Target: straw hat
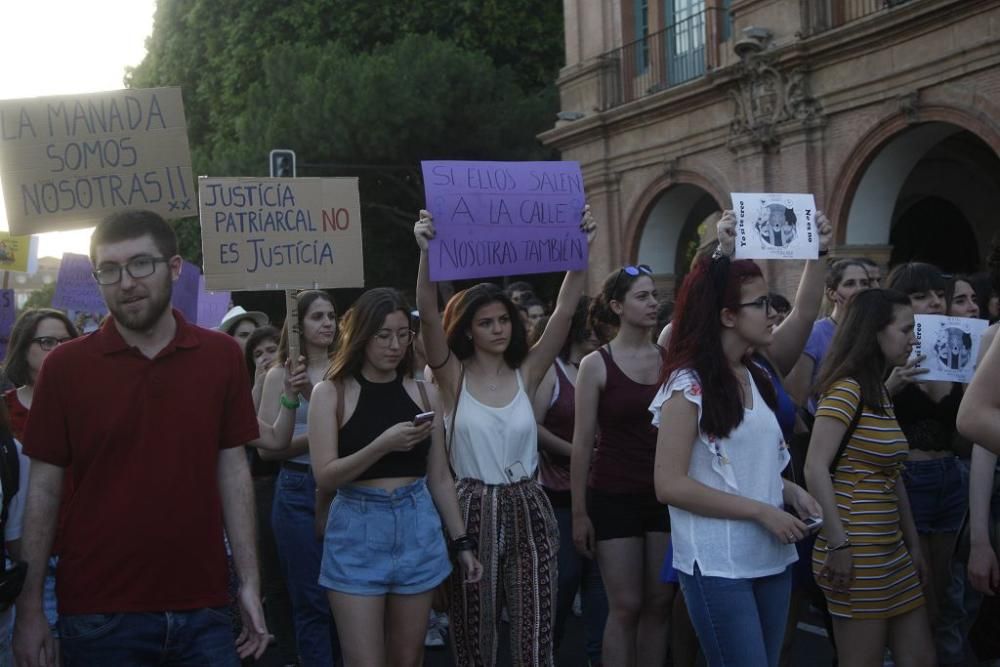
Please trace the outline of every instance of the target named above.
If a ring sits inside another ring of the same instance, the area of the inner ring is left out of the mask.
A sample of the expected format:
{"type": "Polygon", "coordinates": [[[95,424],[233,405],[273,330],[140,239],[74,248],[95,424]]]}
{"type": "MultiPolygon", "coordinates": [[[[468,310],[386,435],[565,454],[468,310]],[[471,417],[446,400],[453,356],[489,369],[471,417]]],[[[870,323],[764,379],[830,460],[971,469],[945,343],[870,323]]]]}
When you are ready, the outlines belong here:
{"type": "Polygon", "coordinates": [[[265,313],[258,311],[247,311],[241,306],[235,306],[226,313],[217,329],[226,333],[231,333],[231,330],[239,320],[249,318],[253,320],[258,328],[269,324],[269,318],[265,313]]]}

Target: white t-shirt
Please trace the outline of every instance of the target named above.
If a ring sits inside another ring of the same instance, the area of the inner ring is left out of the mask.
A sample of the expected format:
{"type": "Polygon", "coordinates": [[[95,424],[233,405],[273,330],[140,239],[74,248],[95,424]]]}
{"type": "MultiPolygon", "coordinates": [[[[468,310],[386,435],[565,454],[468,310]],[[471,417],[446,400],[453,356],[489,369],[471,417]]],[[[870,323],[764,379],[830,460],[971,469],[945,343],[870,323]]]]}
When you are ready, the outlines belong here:
{"type": "MultiPolygon", "coordinates": [[[[763,502],[779,508],[783,505],[781,472],[791,459],[777,419],[751,380],[753,408],[745,410],[743,421],[726,438],[718,439],[700,430],[692,451],[688,474],[690,478],[717,490],[763,502]]],[[[754,521],[705,517],[671,505],[669,509],[671,520],[673,565],[676,570],[692,576],[696,561],[703,575],[735,579],[751,579],[780,573],[798,559],[795,547],[778,541],[765,527],[754,521]]],[[[702,389],[694,371],[682,370],[674,373],[660,389],[650,405],[653,424],[660,428],[660,415],[663,403],[678,391],[698,408],[698,422],[702,417],[702,389]]]]}

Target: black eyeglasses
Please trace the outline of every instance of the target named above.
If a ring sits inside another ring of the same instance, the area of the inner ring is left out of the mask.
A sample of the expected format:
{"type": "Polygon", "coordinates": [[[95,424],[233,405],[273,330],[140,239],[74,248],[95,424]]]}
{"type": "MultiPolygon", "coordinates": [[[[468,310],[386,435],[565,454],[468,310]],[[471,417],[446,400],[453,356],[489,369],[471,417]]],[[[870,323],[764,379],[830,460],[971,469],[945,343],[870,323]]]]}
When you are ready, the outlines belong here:
{"type": "Polygon", "coordinates": [[[92,273],[98,284],[106,286],[115,284],[121,281],[123,268],[133,280],[148,277],[155,272],[157,262],[170,262],[169,258],[140,256],[130,260],[125,264],[103,264],[92,273]]]}
{"type": "Polygon", "coordinates": [[[776,312],[770,295],[764,295],[750,302],[737,304],[739,308],[750,307],[754,307],[763,309],[767,312],[772,311],[776,312]]]}
{"type": "Polygon", "coordinates": [[[623,274],[626,274],[632,277],[636,277],[642,275],[652,275],[652,269],[647,265],[642,264],[635,266],[631,265],[623,266],[618,273],[610,293],[612,296],[616,293],[618,285],[623,274]]]}
{"type": "Polygon", "coordinates": [[[59,337],[43,336],[41,337],[36,337],[31,339],[32,344],[36,342],[43,351],[50,351],[59,345],[72,339],[71,337],[59,337]]]}

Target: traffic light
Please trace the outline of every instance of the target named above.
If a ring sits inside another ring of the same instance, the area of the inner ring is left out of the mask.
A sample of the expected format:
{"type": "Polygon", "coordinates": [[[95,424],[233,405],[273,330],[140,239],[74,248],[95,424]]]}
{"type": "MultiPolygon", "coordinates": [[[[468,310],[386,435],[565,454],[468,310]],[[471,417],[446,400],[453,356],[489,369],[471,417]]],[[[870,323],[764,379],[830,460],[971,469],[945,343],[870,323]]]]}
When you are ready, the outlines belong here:
{"type": "Polygon", "coordinates": [[[269,157],[270,177],[296,177],[296,155],[294,151],[287,149],[274,149],[270,151],[269,157]]]}

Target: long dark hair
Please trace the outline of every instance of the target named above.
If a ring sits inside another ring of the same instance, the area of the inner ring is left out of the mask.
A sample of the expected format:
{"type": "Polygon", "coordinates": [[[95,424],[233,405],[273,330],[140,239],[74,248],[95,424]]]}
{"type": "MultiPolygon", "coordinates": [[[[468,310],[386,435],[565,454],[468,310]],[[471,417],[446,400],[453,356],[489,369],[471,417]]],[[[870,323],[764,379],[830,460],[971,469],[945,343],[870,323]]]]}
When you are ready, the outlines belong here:
{"type": "Polygon", "coordinates": [[[27,359],[28,350],[36,333],[38,325],[45,319],[56,319],[63,323],[70,337],[75,338],[79,336],[77,328],[62,311],[49,308],[28,309],[22,312],[13,327],[10,336],[4,366],[4,371],[7,379],[16,386],[23,386],[31,382],[29,365],[27,359]]]}
{"type": "Polygon", "coordinates": [[[453,353],[461,360],[468,358],[474,353],[474,345],[469,335],[476,312],[483,307],[493,303],[500,303],[505,307],[511,322],[511,338],[503,356],[509,368],[518,368],[526,357],[528,352],[527,333],[521,322],[518,309],[502,289],[491,283],[481,283],[453,295],[446,305],[443,316],[443,325],[448,344],[453,353]]]}
{"type": "MultiPolygon", "coordinates": [[[[336,307],[332,297],[326,292],[322,290],[303,290],[298,293],[296,298],[299,330],[302,331],[305,316],[313,302],[319,299],[325,300],[333,306],[336,313],[336,307]]],[[[287,361],[288,353],[288,329],[286,321],[281,330],[281,335],[279,341],[279,350],[275,365],[282,365],[287,361]]],[[[332,355],[336,342],[328,350],[329,354],[332,355]]]]}
{"type": "MultiPolygon", "coordinates": [[[[727,258],[714,259],[703,257],[696,261],[692,270],[686,277],[678,295],[673,322],[673,331],[669,341],[661,381],[666,381],[675,371],[689,369],[697,374],[703,392],[701,430],[708,434],[721,438],[728,436],[744,419],[744,404],[739,382],[725,356],[722,345],[722,326],[719,315],[723,309],[738,309],[742,285],[763,275],[757,264],[749,260],[732,261],[727,258]]],[[[743,360],[761,395],[772,410],[777,408],[776,394],[767,373],[750,360],[749,353],[743,360]]]]}
{"type": "MultiPolygon", "coordinates": [[[[341,319],[339,329],[339,342],[324,379],[336,381],[356,376],[362,369],[365,359],[365,349],[374,336],[383,326],[386,317],[393,312],[401,312],[409,325],[411,307],[400,293],[392,288],[374,288],[363,293],[341,319]]],[[[412,374],[413,364],[413,344],[407,346],[396,372],[408,378],[412,374]]]]}
{"type": "Polygon", "coordinates": [[[822,395],[836,382],[845,378],[852,378],[860,384],[862,404],[883,414],[884,380],[887,362],[877,339],[878,333],[893,322],[897,307],[910,307],[909,297],[902,292],[888,289],[868,289],[860,292],[853,297],[842,321],[837,328],[818,373],[814,389],[815,394],[822,395]]]}

